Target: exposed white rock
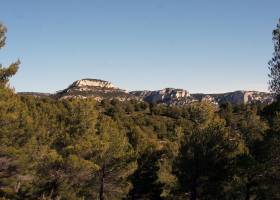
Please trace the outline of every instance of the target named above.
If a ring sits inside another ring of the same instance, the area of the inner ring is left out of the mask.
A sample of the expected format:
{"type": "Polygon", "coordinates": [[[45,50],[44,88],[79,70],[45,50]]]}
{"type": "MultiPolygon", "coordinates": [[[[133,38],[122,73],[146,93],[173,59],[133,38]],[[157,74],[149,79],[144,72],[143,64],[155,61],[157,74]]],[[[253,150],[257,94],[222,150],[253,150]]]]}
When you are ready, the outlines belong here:
{"type": "Polygon", "coordinates": [[[76,81],[70,86],[75,87],[94,87],[111,88],[115,88],[113,84],[111,82],[95,79],[84,79],[76,81]]]}
{"type": "Polygon", "coordinates": [[[104,99],[112,100],[113,99],[117,99],[121,101],[132,100],[130,99],[135,99],[137,98],[129,94],[124,90],[120,89],[116,87],[111,83],[110,82],[97,79],[83,79],[74,82],[67,88],[63,90],[56,93],[57,98],[64,99],[64,98],[68,99],[71,98],[92,98],[96,100],[97,101],[101,101],[104,99]]]}
{"type": "Polygon", "coordinates": [[[268,93],[255,91],[243,91],[244,93],[244,102],[245,104],[255,102],[259,102],[263,103],[268,104],[272,103],[274,100],[274,99],[272,95],[268,93]]]}
{"type": "Polygon", "coordinates": [[[205,101],[213,104],[217,106],[224,103],[229,102],[235,105],[244,104],[250,104],[256,102],[264,103],[265,104],[271,104],[274,100],[273,96],[269,93],[253,91],[238,91],[226,93],[218,94],[191,94],[185,90],[181,89],[165,88],[165,89],[154,91],[141,91],[129,92],[131,94],[138,97],[138,98],[148,102],[162,103],[172,105],[184,105],[199,101],[205,101]]]}
{"type": "Polygon", "coordinates": [[[272,103],[274,99],[272,95],[269,93],[254,91],[236,91],[234,92],[221,94],[217,95],[217,100],[219,103],[224,102],[229,102],[233,104],[248,104],[252,103],[257,102],[268,104],[272,103]]]}
{"type": "Polygon", "coordinates": [[[204,102],[213,103],[211,104],[218,105],[218,103],[213,96],[208,95],[204,95],[206,96],[202,97],[201,101],[204,102]]]}
{"type": "Polygon", "coordinates": [[[166,88],[164,89],[163,89],[158,92],[160,95],[167,96],[173,98],[185,98],[190,96],[190,93],[187,91],[182,89],[166,88]]]}
{"type": "Polygon", "coordinates": [[[253,91],[238,91],[226,93],[218,94],[205,94],[199,93],[195,94],[191,94],[186,90],[183,89],[167,88],[161,90],[151,91],[143,90],[145,91],[137,91],[127,92],[114,86],[113,84],[107,81],[96,79],[83,79],[76,81],[67,88],[54,94],[57,98],[88,98],[88,97],[96,99],[98,101],[105,99],[111,100],[112,99],[118,99],[121,101],[133,100],[144,101],[151,103],[160,103],[170,105],[185,105],[190,104],[194,102],[201,101],[205,101],[213,104],[218,106],[224,103],[229,102],[234,105],[244,104],[248,104],[256,102],[267,104],[273,103],[274,99],[273,95],[269,93],[253,91]]]}
{"type": "Polygon", "coordinates": [[[134,95],[145,101],[149,102],[160,103],[168,104],[173,105],[182,105],[194,102],[194,100],[191,96],[189,92],[183,89],[165,88],[165,89],[153,91],[146,91],[148,90],[142,91],[138,91],[130,92],[130,94],[134,95]]]}

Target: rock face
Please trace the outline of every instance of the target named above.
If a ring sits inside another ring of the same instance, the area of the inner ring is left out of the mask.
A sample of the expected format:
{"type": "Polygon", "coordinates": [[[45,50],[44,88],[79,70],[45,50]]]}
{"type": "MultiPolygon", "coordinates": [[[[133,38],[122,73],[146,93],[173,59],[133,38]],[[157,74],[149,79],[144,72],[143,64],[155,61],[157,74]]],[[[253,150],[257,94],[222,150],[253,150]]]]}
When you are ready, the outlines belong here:
{"type": "Polygon", "coordinates": [[[234,105],[245,104],[249,104],[257,102],[265,104],[271,104],[274,100],[273,96],[269,93],[254,91],[238,91],[226,93],[218,94],[191,94],[187,91],[183,89],[167,88],[161,90],[151,91],[143,90],[145,91],[137,91],[127,92],[114,86],[113,84],[107,81],[96,79],[83,79],[74,82],[67,88],[54,94],[34,93],[18,93],[21,95],[30,95],[38,97],[44,97],[48,96],[54,98],[60,99],[75,98],[86,98],[90,97],[95,99],[98,101],[102,101],[104,98],[109,100],[116,99],[123,101],[132,100],[145,101],[149,103],[157,103],[171,105],[184,105],[199,101],[204,102],[208,102],[218,106],[224,103],[228,102],[234,105]]]}
{"type": "Polygon", "coordinates": [[[75,98],[86,98],[91,97],[98,101],[102,101],[104,99],[112,100],[113,99],[117,99],[121,101],[129,100],[135,98],[132,96],[124,90],[118,88],[114,86],[110,82],[102,80],[96,79],[83,79],[74,82],[67,88],[63,90],[56,93],[55,96],[60,99],[75,98]]]}
{"type": "Polygon", "coordinates": [[[206,95],[202,97],[200,101],[202,102],[206,102],[211,103],[215,105],[219,105],[219,104],[213,96],[209,95],[206,95]]]}
{"type": "Polygon", "coordinates": [[[253,91],[236,91],[234,92],[225,93],[217,94],[192,94],[193,97],[199,100],[204,100],[205,98],[209,101],[216,104],[222,104],[228,102],[234,105],[247,104],[258,103],[269,104],[273,102],[274,98],[272,94],[263,92],[253,91]]]}
{"type": "Polygon", "coordinates": [[[196,100],[190,95],[191,94],[187,91],[182,89],[166,88],[165,89],[154,91],[134,91],[129,93],[135,96],[136,96],[144,101],[151,103],[160,103],[176,105],[182,105],[190,103],[196,100]]]}
{"type": "Polygon", "coordinates": [[[218,94],[191,94],[185,90],[181,89],[166,88],[162,90],[156,91],[141,91],[129,92],[132,94],[150,103],[161,103],[171,105],[185,105],[194,102],[200,101],[204,102],[208,102],[218,106],[219,105],[228,102],[234,105],[247,104],[256,103],[271,104],[274,100],[273,96],[269,93],[254,91],[238,91],[226,93],[218,94]]]}
{"type": "Polygon", "coordinates": [[[81,88],[86,87],[93,87],[110,88],[115,88],[110,82],[97,79],[83,79],[81,80],[76,81],[69,87],[77,87],[81,88]]]}
{"type": "Polygon", "coordinates": [[[228,93],[220,95],[217,96],[217,100],[219,103],[230,102],[233,104],[245,104],[257,102],[268,104],[272,103],[273,101],[274,100],[272,95],[268,93],[263,92],[251,91],[235,91],[237,92],[228,93]]]}

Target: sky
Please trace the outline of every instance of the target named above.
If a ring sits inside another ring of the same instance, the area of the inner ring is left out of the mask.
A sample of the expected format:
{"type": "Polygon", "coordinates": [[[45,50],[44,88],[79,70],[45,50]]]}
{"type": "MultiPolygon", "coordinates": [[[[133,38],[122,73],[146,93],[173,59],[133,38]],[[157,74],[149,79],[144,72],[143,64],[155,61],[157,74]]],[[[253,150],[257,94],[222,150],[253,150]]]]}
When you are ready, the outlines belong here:
{"type": "Polygon", "coordinates": [[[0,63],[6,66],[18,59],[22,61],[18,72],[11,80],[11,85],[16,91],[53,92],[63,89],[70,85],[73,81],[85,78],[95,78],[109,81],[118,87],[128,90],[157,90],[167,87],[182,88],[192,92],[216,93],[240,90],[252,90],[267,91],[268,85],[268,70],[267,63],[271,59],[273,51],[272,32],[278,21],[280,4],[280,0],[153,0],[23,0],[0,0],[0,20],[8,29],[6,47],[0,50],[0,63]]]}

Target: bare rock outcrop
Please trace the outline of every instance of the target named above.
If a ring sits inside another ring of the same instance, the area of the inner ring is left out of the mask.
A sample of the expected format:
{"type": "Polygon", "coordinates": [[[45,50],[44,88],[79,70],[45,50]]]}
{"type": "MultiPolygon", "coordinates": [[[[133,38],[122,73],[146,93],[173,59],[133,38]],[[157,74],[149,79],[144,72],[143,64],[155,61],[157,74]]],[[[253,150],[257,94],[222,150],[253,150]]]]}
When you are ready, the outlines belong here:
{"type": "Polygon", "coordinates": [[[191,94],[186,90],[183,89],[167,88],[161,90],[149,91],[148,90],[127,92],[127,91],[114,86],[111,82],[106,81],[98,79],[82,79],[72,83],[69,87],[54,94],[34,93],[27,92],[25,93],[18,93],[21,95],[30,95],[38,97],[50,97],[59,99],[78,98],[93,98],[97,101],[102,101],[104,98],[109,100],[116,99],[123,101],[132,100],[145,101],[149,103],[155,103],[171,105],[185,105],[190,104],[194,102],[208,102],[218,106],[224,103],[228,102],[234,105],[247,104],[256,103],[269,104],[273,102],[274,98],[272,94],[264,92],[252,91],[239,91],[217,94],[205,94],[201,93],[195,94],[191,94]]]}
{"type": "Polygon", "coordinates": [[[107,81],[96,79],[83,79],[74,82],[67,88],[61,91],[58,91],[55,95],[56,97],[60,99],[77,98],[89,98],[89,97],[93,98],[97,101],[101,101],[104,99],[112,100],[113,99],[117,99],[121,101],[124,101],[129,100],[134,98],[134,97],[125,91],[116,87],[111,83],[107,81]]]}

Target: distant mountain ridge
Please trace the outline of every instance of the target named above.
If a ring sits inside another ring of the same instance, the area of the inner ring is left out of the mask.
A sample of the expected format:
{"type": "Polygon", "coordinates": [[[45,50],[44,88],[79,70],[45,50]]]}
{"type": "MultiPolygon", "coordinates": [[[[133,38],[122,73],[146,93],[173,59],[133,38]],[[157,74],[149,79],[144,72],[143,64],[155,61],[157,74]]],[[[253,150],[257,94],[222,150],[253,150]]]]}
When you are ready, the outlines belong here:
{"type": "Polygon", "coordinates": [[[100,101],[104,99],[108,99],[110,100],[115,99],[119,99],[120,101],[124,101],[133,99],[134,97],[124,90],[116,87],[110,82],[98,79],[84,79],[73,82],[68,88],[67,88],[61,91],[58,91],[55,95],[56,97],[61,99],[74,98],[86,98],[90,97],[94,98],[98,101],[100,101]]]}
{"type": "Polygon", "coordinates": [[[38,97],[44,97],[48,96],[59,99],[78,98],[88,98],[90,97],[96,99],[97,101],[101,101],[104,99],[112,100],[113,99],[117,99],[121,101],[127,101],[132,100],[145,101],[149,103],[155,103],[171,105],[184,105],[189,104],[195,102],[206,101],[218,105],[229,102],[235,105],[242,104],[248,104],[258,102],[265,104],[271,104],[274,100],[273,95],[269,93],[264,92],[252,91],[239,91],[217,94],[205,94],[201,93],[191,94],[186,90],[182,89],[170,88],[166,88],[161,90],[151,91],[146,90],[140,91],[134,91],[128,92],[115,86],[110,82],[98,79],[88,79],[82,79],[74,82],[67,88],[63,90],[59,91],[54,94],[36,93],[29,92],[19,93],[21,95],[30,95],[38,97]]]}

